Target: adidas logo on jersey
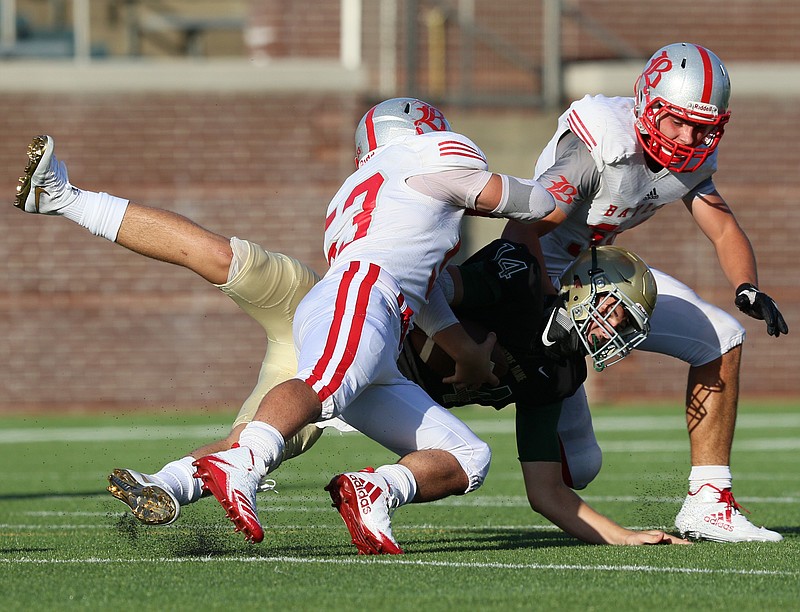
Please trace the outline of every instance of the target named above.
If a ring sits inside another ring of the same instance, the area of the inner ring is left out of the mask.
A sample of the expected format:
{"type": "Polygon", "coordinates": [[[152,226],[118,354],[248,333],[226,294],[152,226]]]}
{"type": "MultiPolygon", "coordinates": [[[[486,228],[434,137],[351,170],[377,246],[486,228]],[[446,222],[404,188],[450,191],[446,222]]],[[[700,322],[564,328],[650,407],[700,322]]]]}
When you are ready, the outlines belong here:
{"type": "Polygon", "coordinates": [[[644,201],[655,200],[659,199],[659,195],[657,193],[655,188],[653,188],[643,199],[644,201]]]}

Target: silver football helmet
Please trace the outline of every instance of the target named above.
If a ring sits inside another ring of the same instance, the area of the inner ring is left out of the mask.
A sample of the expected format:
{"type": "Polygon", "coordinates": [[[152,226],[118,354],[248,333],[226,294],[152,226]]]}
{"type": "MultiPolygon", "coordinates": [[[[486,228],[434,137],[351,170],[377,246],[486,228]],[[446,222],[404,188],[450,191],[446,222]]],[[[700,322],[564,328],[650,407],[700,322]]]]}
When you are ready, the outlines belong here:
{"type": "Polygon", "coordinates": [[[371,152],[395,138],[404,135],[420,134],[437,131],[451,131],[450,124],[439,110],[433,106],[416,98],[394,98],[382,102],[374,106],[362,117],[355,131],[356,167],[360,167],[366,160],[371,152]]]}
{"type": "Polygon", "coordinates": [[[637,135],[644,149],[663,166],[677,172],[690,172],[698,168],[716,148],[724,132],[724,127],[731,115],[728,109],[730,93],[730,80],[727,70],[719,58],[711,51],[701,46],[688,43],[675,43],[663,47],[652,56],[634,85],[637,135]],[[698,147],[678,143],[664,135],[659,128],[660,121],[669,114],[685,121],[706,126],[704,140],[698,147]]]}
{"type": "Polygon", "coordinates": [[[613,246],[596,246],[581,253],[562,275],[560,281],[560,295],[564,298],[565,308],[581,342],[592,359],[594,368],[599,371],[627,356],[633,348],[643,341],[649,333],[651,316],[656,305],[657,295],[656,282],[650,269],[641,258],[624,248],[613,246]]]}

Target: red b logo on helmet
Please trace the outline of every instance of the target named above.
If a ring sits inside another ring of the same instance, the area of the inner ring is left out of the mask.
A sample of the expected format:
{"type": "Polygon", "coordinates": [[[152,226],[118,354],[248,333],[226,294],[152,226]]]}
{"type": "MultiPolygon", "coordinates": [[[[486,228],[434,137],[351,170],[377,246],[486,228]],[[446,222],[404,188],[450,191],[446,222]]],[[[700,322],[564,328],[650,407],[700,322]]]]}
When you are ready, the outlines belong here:
{"type": "Polygon", "coordinates": [[[419,135],[429,131],[448,131],[449,129],[447,122],[443,114],[437,108],[424,104],[416,108],[422,112],[422,117],[413,121],[419,135]]]}
{"type": "Polygon", "coordinates": [[[667,54],[666,49],[658,56],[653,58],[642,75],[645,81],[646,88],[657,86],[660,81],[662,74],[667,72],[672,69],[672,63],[667,54]]]}

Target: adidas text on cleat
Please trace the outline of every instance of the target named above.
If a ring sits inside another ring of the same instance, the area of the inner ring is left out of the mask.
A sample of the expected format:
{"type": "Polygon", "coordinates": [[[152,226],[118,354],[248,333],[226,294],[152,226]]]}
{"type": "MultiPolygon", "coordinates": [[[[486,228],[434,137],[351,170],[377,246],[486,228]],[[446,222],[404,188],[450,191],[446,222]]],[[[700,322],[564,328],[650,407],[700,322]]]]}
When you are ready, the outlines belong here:
{"type": "Polygon", "coordinates": [[[20,178],[16,189],[15,206],[29,213],[58,214],[61,209],[70,204],[78,197],[80,191],[69,183],[67,171],[65,164],[58,161],[54,154],[54,141],[51,136],[41,135],[33,138],[27,150],[28,162],[23,174],[20,178]]]}
{"type": "Polygon", "coordinates": [[[165,488],[150,480],[148,476],[129,469],[114,469],[108,477],[109,485],[107,489],[112,496],[126,504],[130,509],[134,517],[146,525],[166,525],[175,521],[180,513],[180,506],[173,494],[165,488]]]}
{"type": "Polygon", "coordinates": [[[393,537],[391,527],[391,517],[385,480],[374,473],[373,468],[367,468],[356,473],[346,473],[335,476],[325,488],[329,493],[333,503],[344,521],[359,554],[367,555],[374,554],[402,554],[403,552],[393,537]]]}
{"type": "Polygon", "coordinates": [[[195,477],[202,480],[203,489],[211,493],[224,508],[228,517],[234,524],[237,531],[241,531],[247,541],[256,542],[263,541],[264,533],[256,512],[256,494],[260,479],[255,470],[255,460],[251,450],[237,446],[229,450],[205,456],[192,463],[197,469],[195,477]]]}
{"type": "Polygon", "coordinates": [[[721,542],[746,542],[750,541],[777,542],[784,540],[780,534],[762,527],[756,527],[740,512],[742,508],[735,500],[730,489],[720,489],[706,482],[694,493],[689,493],[675,520],[675,525],[683,537],[721,542]]]}

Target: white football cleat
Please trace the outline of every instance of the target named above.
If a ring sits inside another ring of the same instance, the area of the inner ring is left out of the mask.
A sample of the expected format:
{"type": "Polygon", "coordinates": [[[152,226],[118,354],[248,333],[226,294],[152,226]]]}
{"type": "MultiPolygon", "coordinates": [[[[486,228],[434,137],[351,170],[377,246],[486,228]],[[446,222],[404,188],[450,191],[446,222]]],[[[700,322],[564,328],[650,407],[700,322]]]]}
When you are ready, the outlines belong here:
{"type": "Polygon", "coordinates": [[[683,537],[720,542],[746,542],[750,541],[777,542],[784,540],[780,534],[762,527],[755,527],[740,511],[741,507],[735,500],[730,489],[720,489],[706,482],[694,493],[688,494],[681,509],[676,517],[675,526],[683,537]]]}
{"type": "Polygon", "coordinates": [[[180,513],[180,505],[174,495],[166,488],[156,483],[147,475],[128,469],[114,469],[108,477],[109,485],[107,489],[112,496],[126,504],[130,509],[134,517],[146,525],[165,525],[173,523],[178,517],[180,513]]]}
{"type": "Polygon", "coordinates": [[[20,178],[16,189],[15,206],[27,212],[54,215],[73,202],[80,195],[80,190],[72,186],[69,182],[67,170],[64,163],[58,161],[54,154],[54,139],[47,135],[41,135],[33,138],[27,150],[28,161],[24,173],[20,178]]]}
{"type": "Polygon", "coordinates": [[[264,533],[257,514],[256,505],[256,493],[260,485],[261,476],[256,472],[255,457],[250,449],[236,445],[229,450],[205,456],[192,463],[197,469],[195,477],[202,480],[203,489],[212,493],[225,510],[228,517],[234,524],[237,531],[241,531],[247,541],[256,542],[263,541],[264,533]]]}
{"type": "Polygon", "coordinates": [[[366,468],[356,473],[347,473],[336,475],[324,489],[330,493],[333,504],[340,514],[345,523],[359,554],[403,554],[402,550],[392,535],[391,522],[391,512],[389,507],[388,486],[384,478],[374,472],[373,468],[366,468]]]}

